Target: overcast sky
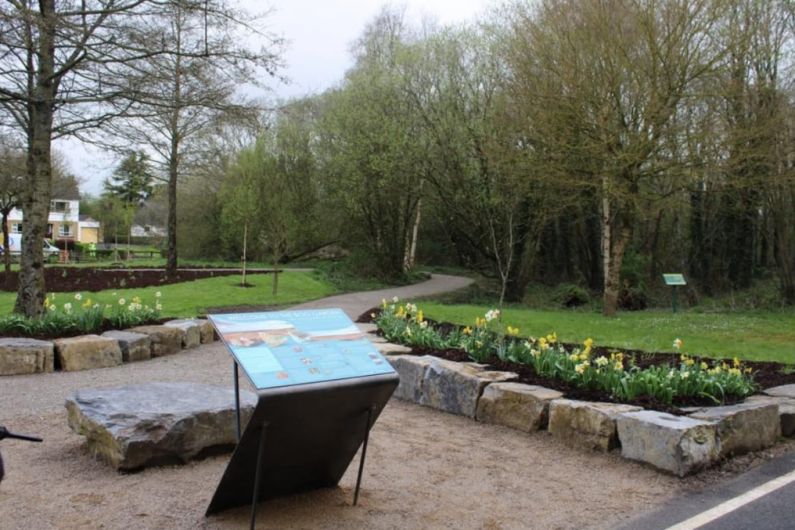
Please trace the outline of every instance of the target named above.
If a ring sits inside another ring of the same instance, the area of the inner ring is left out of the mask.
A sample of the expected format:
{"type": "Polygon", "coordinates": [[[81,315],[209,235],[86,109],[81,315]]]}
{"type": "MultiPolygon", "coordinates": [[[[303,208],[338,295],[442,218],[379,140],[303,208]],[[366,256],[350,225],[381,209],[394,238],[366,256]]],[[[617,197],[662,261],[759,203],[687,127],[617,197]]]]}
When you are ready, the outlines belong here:
{"type": "MultiPolygon", "coordinates": [[[[274,97],[284,99],[323,91],[341,80],[344,73],[352,64],[349,49],[351,44],[361,33],[366,23],[374,17],[385,2],[373,0],[240,0],[241,5],[251,12],[260,12],[272,8],[268,23],[269,29],[289,41],[284,55],[285,67],[281,73],[291,80],[290,84],[273,84],[274,97]]],[[[103,181],[117,162],[102,152],[73,140],[57,142],[55,147],[65,154],[70,168],[82,181],[81,190],[93,194],[101,193],[103,181]]],[[[405,6],[409,20],[418,22],[425,17],[430,17],[443,24],[464,22],[475,19],[493,4],[493,0],[406,0],[391,4],[405,6]]]]}

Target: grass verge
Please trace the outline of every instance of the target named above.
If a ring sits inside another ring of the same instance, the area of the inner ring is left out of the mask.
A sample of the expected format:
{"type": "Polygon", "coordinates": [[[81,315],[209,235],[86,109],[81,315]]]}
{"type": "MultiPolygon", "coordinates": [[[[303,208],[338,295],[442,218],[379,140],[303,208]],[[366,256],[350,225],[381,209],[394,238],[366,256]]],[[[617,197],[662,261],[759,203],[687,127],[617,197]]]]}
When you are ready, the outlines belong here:
{"type": "MultiPolygon", "coordinates": [[[[674,352],[673,342],[676,337],[684,341],[683,352],[693,355],[715,358],[737,357],[744,360],[777,362],[795,365],[795,314],[779,312],[717,313],[682,312],[674,314],[669,311],[647,311],[624,313],[612,318],[606,318],[598,313],[579,311],[507,308],[503,312],[503,321],[519,328],[522,336],[540,336],[555,331],[562,342],[579,343],[590,337],[597,345],[657,352],[674,352]]],[[[424,301],[421,306],[427,316],[435,320],[472,325],[476,317],[481,317],[491,308],[484,305],[446,305],[424,301]]]]}
{"type": "MultiPolygon", "coordinates": [[[[82,301],[77,302],[74,297],[75,293],[56,293],[55,303],[60,306],[65,303],[70,303],[74,306],[85,302],[89,298],[94,302],[102,304],[117,304],[122,297],[128,303],[135,296],[139,297],[142,304],[155,305],[155,292],[161,292],[160,302],[163,307],[162,314],[166,317],[191,317],[202,314],[210,307],[259,306],[273,306],[293,304],[328,296],[337,292],[336,288],[316,274],[305,272],[295,272],[291,271],[280,274],[277,297],[271,295],[271,275],[247,275],[247,282],[254,287],[240,287],[240,276],[225,276],[147,288],[107,290],[93,293],[82,292],[82,301]]],[[[7,314],[12,311],[16,293],[0,292],[0,314],[7,314]]]]}

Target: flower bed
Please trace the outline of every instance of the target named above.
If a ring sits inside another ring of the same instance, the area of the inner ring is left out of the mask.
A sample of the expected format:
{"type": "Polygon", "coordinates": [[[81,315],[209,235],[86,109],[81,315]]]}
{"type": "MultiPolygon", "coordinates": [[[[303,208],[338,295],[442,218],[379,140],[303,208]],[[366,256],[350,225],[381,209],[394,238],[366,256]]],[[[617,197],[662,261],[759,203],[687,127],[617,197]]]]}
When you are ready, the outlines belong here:
{"type": "Polygon", "coordinates": [[[137,296],[130,299],[118,298],[117,303],[104,305],[96,303],[88,296],[78,293],[68,299],[59,299],[55,293],[49,294],[45,301],[45,313],[39,318],[30,318],[23,315],[11,314],[0,318],[0,337],[22,337],[40,339],[62,338],[105,331],[161,322],[162,303],[159,290],[152,301],[145,303],[137,296]]]}
{"type": "MultiPolygon", "coordinates": [[[[519,381],[561,390],[569,397],[586,400],[619,402],[678,412],[678,407],[736,403],[756,391],[758,385],[754,380],[758,368],[767,368],[768,363],[742,363],[738,360],[703,360],[683,354],[677,355],[614,351],[596,347],[590,339],[577,346],[561,344],[554,333],[540,338],[519,338],[520,331],[502,321],[497,310],[490,311],[471,326],[462,327],[429,323],[418,306],[395,299],[391,303],[386,301],[371,317],[387,340],[411,346],[416,354],[430,354],[452,360],[486,363],[493,369],[515,372],[519,375],[519,381]]],[[[768,386],[787,383],[779,377],[768,386]]],[[[771,371],[765,371],[765,379],[770,379],[771,371]]],[[[675,346],[682,348],[682,342],[677,340],[675,346]]]]}

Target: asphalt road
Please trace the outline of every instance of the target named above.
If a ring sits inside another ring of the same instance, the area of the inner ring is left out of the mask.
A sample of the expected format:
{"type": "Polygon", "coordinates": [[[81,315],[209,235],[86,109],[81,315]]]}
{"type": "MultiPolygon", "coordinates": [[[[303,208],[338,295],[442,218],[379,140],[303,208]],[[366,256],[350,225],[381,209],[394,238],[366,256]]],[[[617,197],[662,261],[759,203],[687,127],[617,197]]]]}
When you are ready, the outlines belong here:
{"type": "Polygon", "coordinates": [[[632,520],[621,528],[625,530],[635,529],[652,530],[698,530],[774,530],[795,529],[795,453],[790,453],[768,462],[759,467],[749,471],[726,483],[701,493],[677,498],[657,510],[632,520]]]}

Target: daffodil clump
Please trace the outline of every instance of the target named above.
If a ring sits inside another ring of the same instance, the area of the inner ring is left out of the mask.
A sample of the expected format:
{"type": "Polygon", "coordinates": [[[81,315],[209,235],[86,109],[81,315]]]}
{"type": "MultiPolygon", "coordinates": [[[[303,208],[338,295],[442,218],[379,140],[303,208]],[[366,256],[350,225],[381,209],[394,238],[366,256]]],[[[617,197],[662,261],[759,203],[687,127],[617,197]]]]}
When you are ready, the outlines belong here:
{"type": "Polygon", "coordinates": [[[28,335],[33,336],[56,336],[77,333],[91,333],[109,327],[119,329],[156,321],[162,312],[161,295],[158,290],[153,305],[145,304],[136,295],[128,302],[123,298],[119,298],[116,304],[101,304],[79,292],[64,301],[51,292],[44,301],[45,312],[40,318],[30,318],[20,315],[10,315],[0,319],[0,333],[28,335]]]}
{"type": "MultiPolygon", "coordinates": [[[[743,397],[754,392],[755,388],[750,367],[746,367],[736,358],[730,363],[719,361],[703,361],[682,353],[676,366],[664,365],[641,368],[635,365],[634,359],[619,351],[594,357],[592,338],[586,339],[581,346],[568,350],[561,344],[554,332],[542,337],[519,338],[519,329],[502,322],[500,311],[495,309],[475,319],[474,325],[457,329],[443,335],[426,323],[422,311],[413,304],[403,304],[396,298],[391,302],[383,301],[382,310],[375,321],[388,340],[414,346],[422,346],[442,349],[461,348],[476,362],[486,362],[494,355],[502,360],[529,365],[539,376],[564,381],[575,387],[606,392],[618,401],[630,402],[643,398],[670,405],[678,400],[703,399],[717,404],[725,402],[728,397],[743,397]]],[[[683,340],[676,339],[673,345],[678,351],[683,348],[683,340]]]]}
{"type": "Polygon", "coordinates": [[[409,303],[402,304],[396,296],[391,302],[383,300],[380,314],[376,316],[375,322],[388,341],[437,349],[445,349],[452,346],[426,321],[423,312],[415,304],[409,303]]]}

